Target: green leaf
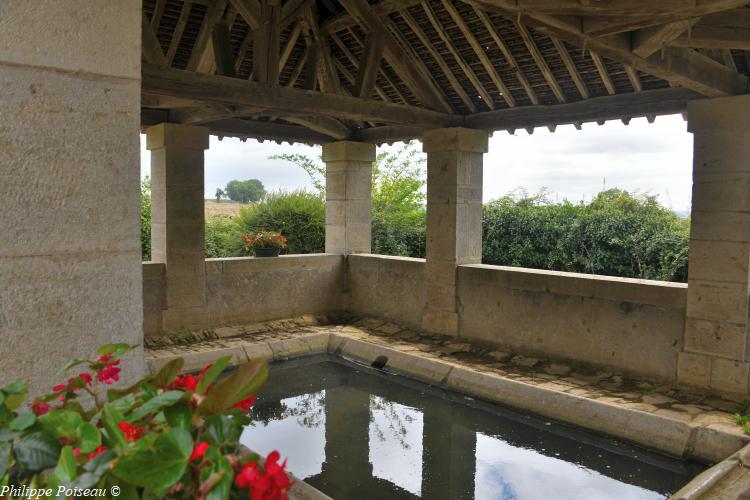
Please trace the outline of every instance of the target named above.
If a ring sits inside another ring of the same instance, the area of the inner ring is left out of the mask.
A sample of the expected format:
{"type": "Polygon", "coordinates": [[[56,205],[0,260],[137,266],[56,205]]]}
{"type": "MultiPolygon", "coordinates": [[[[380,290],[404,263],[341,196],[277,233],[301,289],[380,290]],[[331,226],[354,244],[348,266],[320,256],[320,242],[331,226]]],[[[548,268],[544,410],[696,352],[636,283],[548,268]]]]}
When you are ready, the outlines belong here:
{"type": "Polygon", "coordinates": [[[114,343],[112,344],[107,344],[103,345],[96,350],[96,355],[101,356],[111,355],[115,358],[118,358],[127,352],[133,347],[136,347],[125,343],[114,343]]]}
{"type": "Polygon", "coordinates": [[[26,436],[22,437],[14,447],[14,455],[18,464],[31,473],[39,472],[54,467],[57,463],[60,452],[60,446],[57,439],[50,433],[43,431],[36,431],[26,436]]]}
{"type": "Polygon", "coordinates": [[[109,402],[112,402],[123,397],[134,393],[138,391],[142,382],[139,381],[134,384],[126,388],[122,389],[113,388],[107,391],[107,397],[109,402]]]}
{"type": "Polygon", "coordinates": [[[184,363],[184,358],[177,358],[170,361],[162,367],[153,379],[153,385],[159,388],[165,388],[174,381],[184,363]]]}
{"type": "Polygon", "coordinates": [[[5,394],[12,395],[25,394],[27,391],[27,387],[25,383],[19,382],[14,382],[3,386],[2,390],[5,394]]]}
{"type": "Polygon", "coordinates": [[[6,395],[4,404],[11,410],[15,410],[19,408],[23,403],[26,399],[27,395],[27,390],[25,385],[23,384],[18,385],[14,384],[10,384],[3,389],[6,395]],[[13,386],[14,391],[10,392],[6,389],[10,386],[13,386]],[[20,387],[20,391],[16,390],[20,387]]]}
{"type": "MultiPolygon", "coordinates": [[[[203,470],[212,473],[217,473],[222,475],[221,480],[211,488],[206,496],[206,500],[224,500],[228,499],[231,491],[232,483],[234,472],[228,460],[216,448],[212,447],[207,451],[207,457],[212,465],[212,467],[203,470]]],[[[202,480],[207,480],[202,470],[202,480]]]]}
{"type": "Polygon", "coordinates": [[[101,445],[101,435],[97,427],[92,424],[83,421],[76,430],[76,434],[78,438],[78,448],[84,453],[90,453],[92,452],[101,445]]]}
{"type": "Polygon", "coordinates": [[[268,373],[268,367],[266,361],[254,361],[240,366],[233,372],[213,387],[198,407],[199,412],[205,415],[219,415],[238,402],[259,390],[267,379],[268,373]]]}
{"type": "Polygon", "coordinates": [[[62,371],[65,372],[71,368],[88,362],[88,359],[84,358],[77,358],[70,361],[64,365],[62,371]]]}
{"type": "Polygon", "coordinates": [[[214,362],[211,367],[206,371],[196,387],[196,393],[200,394],[204,393],[209,386],[226,368],[231,360],[231,356],[223,356],[214,362]]]}
{"type": "Polygon", "coordinates": [[[10,422],[9,427],[11,430],[20,432],[30,427],[34,424],[36,420],[36,416],[32,413],[24,413],[16,417],[10,422]]]}
{"type": "Polygon", "coordinates": [[[109,404],[105,404],[102,410],[101,416],[104,427],[106,431],[109,447],[124,447],[127,445],[124,436],[117,425],[124,420],[124,418],[118,410],[109,404]]]}
{"type": "Polygon", "coordinates": [[[10,461],[11,450],[12,446],[10,442],[0,443],[0,478],[2,478],[5,474],[7,472],[10,461]]]}
{"type": "Polygon", "coordinates": [[[183,397],[185,393],[181,391],[167,391],[149,400],[136,410],[126,419],[131,422],[136,421],[145,416],[166,407],[173,405],[183,397]]]}
{"type": "Polygon", "coordinates": [[[158,436],[151,448],[145,449],[135,448],[119,458],[113,470],[115,474],[123,480],[141,487],[150,488],[157,490],[165,490],[177,482],[185,472],[193,446],[193,440],[189,433],[181,429],[172,429],[158,436]]]}
{"type": "Polygon", "coordinates": [[[54,488],[62,485],[69,485],[77,476],[77,467],[72,447],[68,445],[62,448],[57,465],[53,473],[49,479],[50,483],[54,488]]]}
{"type": "Polygon", "coordinates": [[[164,415],[171,428],[178,428],[186,431],[190,431],[191,421],[191,412],[188,403],[182,402],[164,408],[164,415]]]}
{"type": "Polygon", "coordinates": [[[65,410],[52,410],[46,414],[39,416],[38,420],[43,429],[47,431],[57,438],[64,437],[68,438],[75,436],[76,430],[82,421],[80,414],[73,411],[65,410]]]}
{"type": "Polygon", "coordinates": [[[75,481],[72,486],[81,489],[86,489],[95,486],[106,472],[110,469],[111,462],[117,457],[116,453],[111,450],[107,450],[92,459],[83,466],[84,472],[75,481]]]}

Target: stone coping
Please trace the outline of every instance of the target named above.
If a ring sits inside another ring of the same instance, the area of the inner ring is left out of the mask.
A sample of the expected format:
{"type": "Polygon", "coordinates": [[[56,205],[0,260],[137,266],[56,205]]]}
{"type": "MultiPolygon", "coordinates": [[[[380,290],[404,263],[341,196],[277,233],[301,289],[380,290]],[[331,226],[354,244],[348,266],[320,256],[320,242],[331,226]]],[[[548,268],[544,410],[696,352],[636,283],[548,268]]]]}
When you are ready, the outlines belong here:
{"type": "Polygon", "coordinates": [[[747,498],[750,491],[750,444],[730,456],[697,476],[672,496],[671,500],[727,499],[734,499],[747,498]]]}
{"type": "Polygon", "coordinates": [[[478,264],[458,266],[459,280],[463,279],[462,274],[472,281],[490,284],[494,284],[513,289],[564,295],[570,295],[674,308],[685,309],[687,300],[687,284],[679,283],[565,272],[478,264]]]}
{"type": "Polygon", "coordinates": [[[329,353],[351,357],[370,363],[380,355],[389,358],[386,367],[426,382],[459,391],[492,402],[500,403],[605,434],[679,457],[711,464],[719,462],[742,448],[750,439],[734,421],[734,413],[741,411],[741,403],[690,392],[686,389],[630,379],[615,373],[597,372],[470,344],[454,338],[438,336],[373,319],[361,319],[352,324],[324,325],[319,318],[308,316],[299,319],[223,328],[194,333],[193,341],[183,344],[166,342],[146,349],[148,368],[154,373],[170,359],[180,356],[185,358],[185,371],[197,370],[221,356],[231,355],[235,364],[254,359],[276,361],[309,354],[329,353]]]}

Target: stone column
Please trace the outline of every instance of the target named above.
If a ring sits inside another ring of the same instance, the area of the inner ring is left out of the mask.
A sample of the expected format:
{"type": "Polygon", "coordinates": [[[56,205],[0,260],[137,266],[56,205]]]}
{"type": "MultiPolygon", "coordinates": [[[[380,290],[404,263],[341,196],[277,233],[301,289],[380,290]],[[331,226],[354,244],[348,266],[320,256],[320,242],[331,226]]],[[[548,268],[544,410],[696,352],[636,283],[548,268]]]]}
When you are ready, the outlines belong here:
{"type": "Polygon", "coordinates": [[[451,403],[444,402],[426,409],[423,418],[423,459],[422,498],[451,500],[474,499],[476,466],[476,432],[460,424],[461,416],[455,414],[451,403]]]}
{"type": "Polygon", "coordinates": [[[376,147],[372,144],[349,141],[341,141],[323,145],[323,160],[326,165],[326,232],[325,249],[327,253],[342,254],[347,255],[351,253],[371,253],[371,199],[372,165],[376,158],[376,147]]]}
{"type": "Polygon", "coordinates": [[[678,356],[678,379],[686,383],[736,393],[748,393],[748,313],[750,246],[750,95],[690,102],[688,109],[688,126],[694,137],[693,187],[687,311],[683,352],[678,356]]]}
{"type": "Polygon", "coordinates": [[[151,153],[152,203],[152,261],[166,263],[166,309],[163,313],[163,327],[168,330],[182,328],[200,328],[205,324],[206,286],[204,236],[205,227],[204,202],[204,150],[209,147],[208,128],[202,127],[165,123],[147,128],[147,146],[151,153]]]}
{"type": "Polygon", "coordinates": [[[426,330],[451,335],[458,335],[458,319],[456,299],[456,265],[481,263],[482,243],[482,199],[483,155],[488,149],[488,132],[461,128],[448,128],[426,132],[423,137],[423,149],[427,154],[427,303],[423,314],[422,325],[426,330]]]}
{"type": "MultiPolygon", "coordinates": [[[[90,355],[99,345],[112,342],[143,343],[142,293],[139,218],[139,141],[141,77],[141,0],[119,0],[115,2],[92,2],[88,0],[45,1],[3,0],[0,17],[0,86],[3,90],[0,119],[0,271],[0,381],[26,380],[36,393],[62,380],[59,371],[68,359],[90,355]]],[[[123,363],[123,376],[130,379],[141,375],[145,367],[141,350],[123,363]]]]}

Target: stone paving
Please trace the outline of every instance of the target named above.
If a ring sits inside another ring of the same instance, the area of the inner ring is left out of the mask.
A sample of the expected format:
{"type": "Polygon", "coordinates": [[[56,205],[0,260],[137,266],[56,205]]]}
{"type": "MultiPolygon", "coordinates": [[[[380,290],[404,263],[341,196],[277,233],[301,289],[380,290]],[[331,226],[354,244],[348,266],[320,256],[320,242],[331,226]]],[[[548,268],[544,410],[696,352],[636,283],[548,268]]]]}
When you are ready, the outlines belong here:
{"type": "Polygon", "coordinates": [[[362,339],[375,344],[406,352],[413,352],[425,357],[437,358],[450,363],[468,367],[480,372],[490,372],[506,378],[550,389],[696,424],[718,424],[735,433],[742,431],[735,421],[735,413],[745,413],[748,403],[701,394],[685,388],[630,378],[618,373],[594,370],[578,365],[571,365],[464,342],[459,339],[432,334],[393,323],[370,318],[330,318],[323,316],[304,316],[300,318],[245,325],[232,326],[194,332],[185,331],[169,333],[146,339],[147,357],[156,358],[191,352],[230,348],[240,344],[265,342],[271,340],[296,338],[318,333],[335,333],[362,339]]]}

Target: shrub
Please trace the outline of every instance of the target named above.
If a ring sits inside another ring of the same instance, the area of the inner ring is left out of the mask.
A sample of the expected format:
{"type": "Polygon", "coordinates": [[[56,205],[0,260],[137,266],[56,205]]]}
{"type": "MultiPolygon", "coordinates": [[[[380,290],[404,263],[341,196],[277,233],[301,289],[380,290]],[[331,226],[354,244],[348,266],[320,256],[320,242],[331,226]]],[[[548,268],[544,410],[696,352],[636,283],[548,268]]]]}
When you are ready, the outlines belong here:
{"type": "Polygon", "coordinates": [[[483,262],[502,265],[672,281],[686,281],[689,237],[689,220],[681,219],[671,211],[661,206],[654,196],[636,195],[614,189],[599,193],[590,204],[550,203],[544,195],[529,196],[524,192],[492,201],[484,206],[484,219],[483,262]]]}
{"type": "Polygon", "coordinates": [[[205,248],[207,258],[217,258],[234,257],[242,255],[242,231],[235,217],[220,215],[207,219],[205,227],[205,248]]]}
{"type": "MultiPolygon", "coordinates": [[[[261,202],[242,208],[237,218],[239,227],[243,233],[256,232],[263,229],[280,233],[287,238],[288,253],[295,254],[319,253],[325,250],[325,206],[322,198],[317,194],[304,191],[293,192],[274,192],[267,195],[261,202]]],[[[238,239],[238,244],[242,244],[241,235],[238,239]]]]}
{"type": "Polygon", "coordinates": [[[140,222],[141,234],[142,260],[147,261],[151,260],[151,223],[152,219],[151,214],[151,182],[149,176],[141,180],[140,189],[140,222]]]}
{"type": "Polygon", "coordinates": [[[68,369],[85,366],[85,370],[54,387],[51,393],[34,399],[26,412],[17,412],[26,397],[26,385],[17,382],[6,385],[0,391],[0,485],[11,485],[20,492],[9,496],[45,496],[72,497],[96,495],[128,498],[184,498],[227,499],[251,494],[253,498],[286,498],[289,481],[278,459],[278,452],[272,452],[261,467],[259,457],[241,449],[239,440],[242,429],[250,420],[246,415],[256,393],[267,377],[267,366],[264,362],[246,363],[219,381],[219,377],[231,359],[225,356],[196,375],[177,376],[183,363],[181,359],[172,360],[155,375],[149,375],[128,388],[103,390],[119,379],[120,357],[131,348],[125,344],[110,344],[101,347],[91,359],[78,359],[67,364],[68,369]]]}

